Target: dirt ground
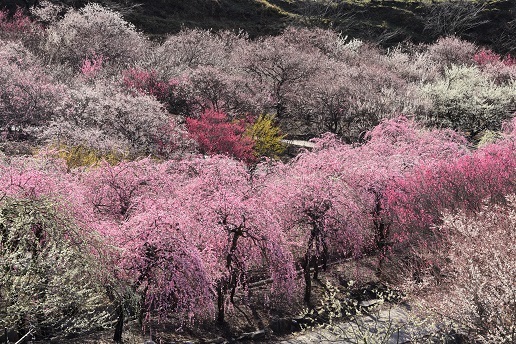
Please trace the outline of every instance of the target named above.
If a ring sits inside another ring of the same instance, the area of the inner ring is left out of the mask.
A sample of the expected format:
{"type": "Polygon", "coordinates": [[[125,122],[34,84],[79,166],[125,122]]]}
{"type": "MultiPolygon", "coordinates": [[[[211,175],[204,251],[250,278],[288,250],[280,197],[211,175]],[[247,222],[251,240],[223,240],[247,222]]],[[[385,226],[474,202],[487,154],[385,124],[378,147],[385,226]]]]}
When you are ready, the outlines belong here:
{"type": "MultiPolygon", "coordinates": [[[[150,324],[142,333],[142,329],[137,321],[127,322],[124,329],[123,344],[139,344],[150,343],[151,338],[156,344],[181,343],[217,343],[249,341],[265,343],[270,342],[279,342],[288,343],[298,336],[299,327],[289,325],[293,319],[299,318],[309,307],[301,301],[303,289],[296,290],[294,300],[277,300],[273,305],[266,298],[266,290],[271,286],[265,283],[249,289],[248,295],[239,295],[236,299],[237,305],[228,311],[227,323],[222,326],[217,324],[213,318],[191,324],[183,324],[176,318],[166,322],[150,324]]],[[[336,298],[344,299],[351,296],[359,301],[368,298],[366,294],[371,286],[377,285],[379,281],[375,275],[376,261],[374,257],[367,257],[358,261],[346,260],[331,264],[326,271],[321,273],[318,281],[314,281],[313,286],[311,307],[318,307],[328,290],[328,283],[344,293],[336,298]],[[353,287],[349,288],[349,281],[353,281],[353,287]]],[[[72,339],[51,340],[52,343],[90,344],[96,343],[100,344],[112,343],[113,331],[102,331],[72,339]]],[[[303,284],[301,279],[299,285],[303,284]]]]}

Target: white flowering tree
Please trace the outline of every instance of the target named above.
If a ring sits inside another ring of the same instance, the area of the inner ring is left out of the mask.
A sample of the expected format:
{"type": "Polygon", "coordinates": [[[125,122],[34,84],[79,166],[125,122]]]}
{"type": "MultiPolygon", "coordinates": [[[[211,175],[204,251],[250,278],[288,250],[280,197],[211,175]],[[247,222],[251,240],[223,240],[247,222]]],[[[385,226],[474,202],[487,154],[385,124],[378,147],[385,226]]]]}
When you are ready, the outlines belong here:
{"type": "Polygon", "coordinates": [[[7,328],[22,334],[31,326],[35,327],[38,338],[44,338],[49,336],[80,333],[84,331],[106,327],[112,325],[112,317],[106,307],[110,301],[105,288],[103,273],[109,269],[101,268],[97,247],[92,237],[73,224],[58,208],[55,202],[43,199],[6,198],[0,204],[0,326],[7,328]]]}

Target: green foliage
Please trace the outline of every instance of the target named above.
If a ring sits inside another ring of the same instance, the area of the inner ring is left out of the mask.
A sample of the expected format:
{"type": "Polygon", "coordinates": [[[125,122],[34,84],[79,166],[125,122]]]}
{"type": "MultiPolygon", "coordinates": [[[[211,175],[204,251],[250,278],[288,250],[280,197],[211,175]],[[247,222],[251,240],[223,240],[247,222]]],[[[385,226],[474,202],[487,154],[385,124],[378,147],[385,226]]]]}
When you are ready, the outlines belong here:
{"type": "Polygon", "coordinates": [[[254,140],[255,144],[254,148],[254,152],[257,157],[267,156],[268,157],[276,158],[284,152],[285,148],[284,144],[280,141],[286,136],[281,133],[281,129],[274,124],[274,115],[264,114],[266,115],[260,115],[254,124],[247,129],[246,135],[254,140]]]}
{"type": "Polygon", "coordinates": [[[0,327],[22,332],[34,325],[39,337],[78,333],[88,330],[105,327],[111,324],[111,317],[104,306],[108,302],[100,276],[101,267],[98,259],[93,257],[94,248],[85,234],[57,210],[54,202],[43,200],[4,199],[0,204],[0,327]]]}

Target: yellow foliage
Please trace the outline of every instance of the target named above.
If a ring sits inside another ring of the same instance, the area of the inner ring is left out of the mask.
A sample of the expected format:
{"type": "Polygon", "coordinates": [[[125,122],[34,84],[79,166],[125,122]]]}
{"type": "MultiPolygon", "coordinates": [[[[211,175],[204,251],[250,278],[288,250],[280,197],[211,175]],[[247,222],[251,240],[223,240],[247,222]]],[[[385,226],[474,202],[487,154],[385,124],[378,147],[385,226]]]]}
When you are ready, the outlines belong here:
{"type": "Polygon", "coordinates": [[[477,145],[478,149],[479,148],[488,144],[493,143],[502,139],[502,134],[499,132],[488,130],[486,130],[481,137],[477,145]]]}
{"type": "Polygon", "coordinates": [[[266,157],[277,158],[285,151],[285,145],[280,141],[286,136],[281,133],[280,128],[274,125],[274,115],[265,114],[259,116],[255,123],[246,130],[246,135],[255,141],[254,152],[257,157],[268,156],[266,157]]]}
{"type": "Polygon", "coordinates": [[[57,147],[57,156],[65,161],[68,168],[71,169],[78,167],[89,167],[98,166],[103,160],[114,166],[125,158],[123,154],[114,151],[108,152],[102,152],[82,145],[74,146],[61,145],[57,147]]]}

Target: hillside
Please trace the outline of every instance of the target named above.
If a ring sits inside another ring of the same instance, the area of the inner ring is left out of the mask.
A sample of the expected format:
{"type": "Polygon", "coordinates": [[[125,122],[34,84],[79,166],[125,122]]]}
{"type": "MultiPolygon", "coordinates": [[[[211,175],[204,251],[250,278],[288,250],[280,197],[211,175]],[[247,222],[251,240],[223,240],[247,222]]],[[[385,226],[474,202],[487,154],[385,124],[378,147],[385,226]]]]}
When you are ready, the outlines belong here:
{"type": "MultiPolygon", "coordinates": [[[[301,2],[219,2],[162,3],[130,4],[69,3],[77,8],[42,2],[30,12],[0,10],[0,329],[0,343],[17,341],[28,334],[37,343],[143,343],[149,336],[155,343],[230,343],[256,339],[270,342],[296,330],[324,327],[340,338],[352,337],[365,343],[385,343],[386,332],[362,316],[390,308],[395,312],[408,303],[426,325],[424,334],[408,317],[386,327],[399,335],[415,329],[413,343],[516,343],[514,286],[516,282],[516,58],[450,35],[427,44],[403,44],[391,49],[380,48],[410,35],[420,41],[455,32],[471,38],[472,33],[510,26],[509,9],[495,21],[484,20],[489,4],[445,3],[425,25],[412,9],[397,17],[394,6],[377,3],[353,6],[377,11],[339,12],[346,4],[330,7],[300,7],[301,2]],[[257,34],[275,33],[288,24],[330,25],[330,16],[339,30],[290,26],[277,35],[256,38],[257,34]],[[191,29],[177,31],[181,25],[232,29],[242,26],[252,33],[191,29]],[[311,139],[306,148],[291,152],[283,143],[311,139]],[[143,29],[145,13],[149,23],[164,30],[143,29]],[[375,43],[344,36],[355,33],[375,43]],[[399,21],[404,18],[414,18],[414,26],[399,21]]],[[[502,32],[498,36],[499,47],[515,46],[502,32]]]]}
{"type": "MultiPolygon", "coordinates": [[[[509,0],[474,1],[464,0],[450,2],[446,1],[362,0],[303,0],[299,1],[287,0],[195,0],[191,1],[171,0],[99,0],[98,2],[125,13],[126,18],[146,33],[157,37],[178,32],[182,28],[190,28],[243,30],[252,37],[278,34],[288,26],[315,26],[334,29],[352,37],[375,41],[386,47],[408,40],[418,43],[428,43],[434,41],[439,37],[453,34],[481,45],[489,46],[501,53],[514,52],[516,45],[516,22],[515,18],[516,4],[509,0]]],[[[28,8],[39,0],[8,0],[3,2],[5,6],[12,9],[16,6],[28,8]]],[[[80,7],[90,1],[80,0],[51,0],[55,2],[80,7]]]]}

